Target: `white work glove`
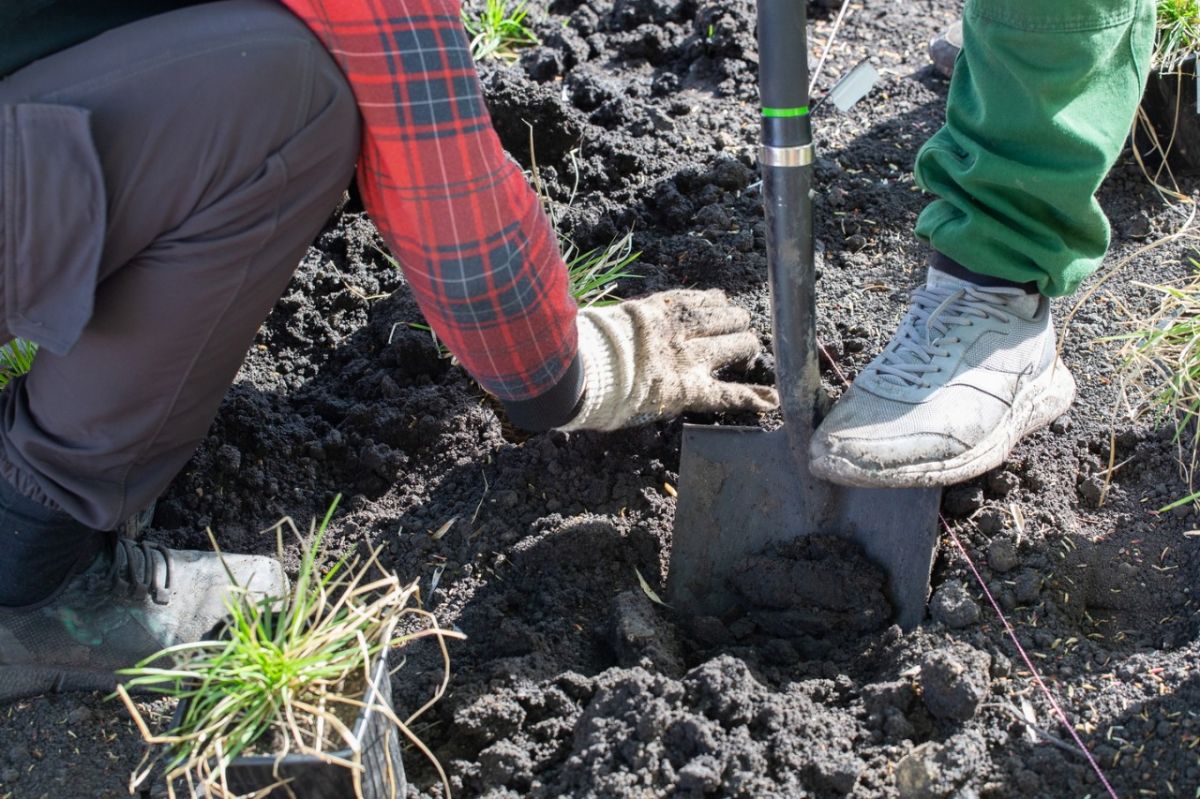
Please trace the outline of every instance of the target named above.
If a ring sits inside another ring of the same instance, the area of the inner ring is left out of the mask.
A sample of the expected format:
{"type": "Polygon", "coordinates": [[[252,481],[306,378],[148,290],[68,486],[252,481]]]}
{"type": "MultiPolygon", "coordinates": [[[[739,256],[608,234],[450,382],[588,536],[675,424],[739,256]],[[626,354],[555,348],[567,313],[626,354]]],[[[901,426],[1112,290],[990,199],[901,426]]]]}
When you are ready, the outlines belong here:
{"type": "Polygon", "coordinates": [[[761,350],[757,335],[749,329],[750,313],[729,303],[722,290],[672,290],[606,307],[581,310],[578,315],[579,351],[585,374],[585,392],[581,411],[560,430],[614,430],[677,415],[686,410],[705,412],[744,410],[766,411],[778,406],[777,394],[773,387],[720,381],[713,377],[713,371],[730,363],[748,363],[761,350]]]}

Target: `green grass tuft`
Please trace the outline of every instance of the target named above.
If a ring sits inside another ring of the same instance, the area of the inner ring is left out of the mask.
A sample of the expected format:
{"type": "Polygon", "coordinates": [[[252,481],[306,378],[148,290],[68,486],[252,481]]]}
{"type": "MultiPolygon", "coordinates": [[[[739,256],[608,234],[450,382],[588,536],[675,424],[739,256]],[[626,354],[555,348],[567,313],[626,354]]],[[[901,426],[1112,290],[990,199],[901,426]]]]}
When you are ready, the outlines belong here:
{"type": "Polygon", "coordinates": [[[29,372],[31,368],[38,346],[32,342],[21,339],[14,339],[0,347],[0,389],[4,388],[14,378],[29,372]]]}
{"type": "Polygon", "coordinates": [[[1161,72],[1170,72],[1176,70],[1184,59],[1200,50],[1200,0],[1157,0],[1157,23],[1156,40],[1153,57],[1153,65],[1161,72]]]}
{"type": "Polygon", "coordinates": [[[610,305],[619,301],[614,293],[620,280],[639,277],[627,268],[639,258],[641,253],[632,250],[632,230],[609,243],[606,247],[600,247],[580,253],[572,242],[560,239],[560,244],[568,269],[569,292],[579,306],[583,308],[610,305]]]}
{"type": "MultiPolygon", "coordinates": [[[[1172,425],[1184,475],[1191,486],[1200,446],[1200,274],[1179,285],[1141,285],[1161,294],[1161,302],[1155,313],[1146,319],[1134,319],[1132,331],[1105,340],[1124,342],[1120,354],[1122,389],[1135,414],[1146,414],[1159,423],[1172,425]]],[[[1200,499],[1199,490],[1161,509],[1165,510],[1200,499]]],[[[1193,260],[1192,264],[1200,268],[1200,262],[1193,260]]]]}
{"type": "Polygon", "coordinates": [[[462,20],[467,33],[471,37],[470,48],[472,57],[477,61],[492,59],[508,61],[516,60],[520,47],[540,44],[540,40],[525,23],[528,14],[527,0],[512,2],[508,0],[484,0],[482,10],[469,11],[464,7],[462,11],[462,20]]]}

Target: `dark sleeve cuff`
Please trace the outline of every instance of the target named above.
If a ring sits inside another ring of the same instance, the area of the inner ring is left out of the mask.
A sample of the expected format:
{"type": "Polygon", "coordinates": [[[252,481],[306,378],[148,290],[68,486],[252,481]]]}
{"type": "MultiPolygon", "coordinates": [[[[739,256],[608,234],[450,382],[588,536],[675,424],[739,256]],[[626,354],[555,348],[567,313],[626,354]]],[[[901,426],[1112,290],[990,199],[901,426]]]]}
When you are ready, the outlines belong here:
{"type": "Polygon", "coordinates": [[[551,389],[529,400],[501,402],[512,425],[532,432],[542,432],[565,424],[575,418],[582,406],[585,385],[582,358],[577,353],[564,375],[551,389]]]}

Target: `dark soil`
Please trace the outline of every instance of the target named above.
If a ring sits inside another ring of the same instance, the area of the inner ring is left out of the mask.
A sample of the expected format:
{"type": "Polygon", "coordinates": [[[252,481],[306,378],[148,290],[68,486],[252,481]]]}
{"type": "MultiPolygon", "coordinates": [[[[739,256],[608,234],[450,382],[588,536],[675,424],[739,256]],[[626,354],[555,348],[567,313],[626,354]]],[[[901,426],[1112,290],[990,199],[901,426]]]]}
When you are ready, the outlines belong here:
{"type": "MultiPolygon", "coordinates": [[[[1099,797],[1106,790],[1068,739],[956,546],[945,536],[934,571],[931,616],[911,634],[888,625],[880,579],[853,554],[812,547],[764,555],[741,588],[760,608],[744,629],[706,637],[640,591],[637,571],[662,593],[678,481],[679,421],[614,434],[515,434],[471,380],[416,329],[417,308],[366,218],[350,209],[330,221],[264,327],[205,442],[159,504],[151,536],[175,545],[204,548],[209,525],[229,550],[268,553],[274,540],[258,532],[286,514],[306,522],[341,492],[347,497],[330,534],[334,547],[383,546],[385,563],[406,578],[420,578],[431,610],[469,638],[454,645],[451,692],[416,725],[462,796],[749,797],[1099,797]],[[817,573],[834,591],[804,594],[817,573]],[[777,589],[796,580],[798,602],[777,589]]],[[[1022,443],[1000,469],[946,493],[942,510],[1039,671],[1120,796],[1194,796],[1200,781],[1197,597],[1200,517],[1189,507],[1161,515],[1154,510],[1185,493],[1169,430],[1118,412],[1113,346],[1096,341],[1155,308],[1155,294],[1132,281],[1160,282],[1187,274],[1188,247],[1176,242],[1142,255],[1083,302],[1066,335],[1064,355],[1081,387],[1072,413],[1022,443]],[[1116,468],[1104,493],[1112,440],[1116,468]]],[[[624,297],[678,286],[721,287],[752,312],[768,346],[763,220],[756,186],[755,49],[750,0],[533,0],[530,12],[543,42],[512,65],[481,70],[495,122],[510,153],[528,166],[530,129],[543,182],[562,209],[564,230],[585,250],[634,229],[641,279],[622,286],[624,297]]],[[[853,6],[819,82],[818,97],[861,59],[869,56],[883,77],[867,98],[844,115],[829,105],[816,109],[820,322],[830,388],[838,392],[888,339],[928,255],[910,231],[925,201],[909,175],[917,149],[942,118],[947,85],[929,66],[925,43],[960,10],[949,0],[875,0],[853,6]]],[[[0,708],[0,798],[118,797],[143,749],[122,708],[97,696],[53,696],[0,708]]],[[[1180,223],[1127,157],[1104,184],[1099,198],[1115,227],[1110,266],[1180,223]]],[[[402,710],[420,706],[440,675],[433,646],[413,646],[393,683],[402,710]]],[[[407,758],[414,792],[439,795],[434,772],[414,749],[407,758]]],[[[832,26],[832,12],[813,5],[813,52],[819,52],[832,26]]],[[[773,360],[764,355],[751,374],[769,382],[773,360]]],[[[1075,300],[1055,306],[1061,321],[1075,300]]]]}

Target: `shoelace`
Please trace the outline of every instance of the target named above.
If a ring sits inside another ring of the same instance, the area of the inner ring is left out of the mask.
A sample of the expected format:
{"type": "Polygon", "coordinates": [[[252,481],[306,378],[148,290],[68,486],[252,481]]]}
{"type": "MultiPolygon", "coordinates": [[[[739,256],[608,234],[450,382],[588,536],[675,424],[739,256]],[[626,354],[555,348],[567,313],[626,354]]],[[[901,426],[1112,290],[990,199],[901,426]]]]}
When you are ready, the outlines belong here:
{"type": "Polygon", "coordinates": [[[171,562],[168,550],[161,545],[150,542],[138,542],[118,536],[111,566],[104,577],[116,588],[134,599],[143,599],[148,596],[157,604],[164,605],[169,603],[169,597],[171,562]]]}
{"type": "Polygon", "coordinates": [[[961,343],[961,338],[950,334],[960,326],[972,326],[977,319],[995,318],[1005,323],[1013,321],[1014,314],[1005,308],[1006,298],[1022,296],[1024,292],[1019,288],[999,287],[935,287],[925,286],[914,291],[909,311],[895,337],[873,369],[883,379],[897,386],[929,388],[931,384],[925,379],[926,375],[941,371],[942,367],[934,359],[951,357],[946,345],[961,343]]]}

